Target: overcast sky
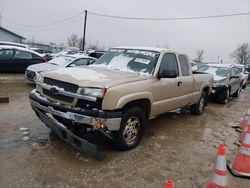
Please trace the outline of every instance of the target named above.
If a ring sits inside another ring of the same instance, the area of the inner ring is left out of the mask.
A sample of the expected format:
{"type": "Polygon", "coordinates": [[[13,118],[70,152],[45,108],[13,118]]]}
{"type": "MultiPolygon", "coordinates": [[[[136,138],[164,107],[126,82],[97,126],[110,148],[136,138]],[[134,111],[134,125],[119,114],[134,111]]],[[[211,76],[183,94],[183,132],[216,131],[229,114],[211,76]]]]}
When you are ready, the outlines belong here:
{"type": "MultiPolygon", "coordinates": [[[[74,33],[81,37],[83,30],[83,15],[75,18],[63,23],[45,27],[25,27],[7,21],[4,17],[19,23],[30,25],[43,25],[63,19],[84,11],[84,9],[94,12],[111,15],[133,17],[151,17],[155,18],[178,17],[204,16],[248,12],[250,12],[250,0],[153,0],[70,0],[42,0],[38,1],[32,0],[0,0],[0,13],[3,17],[1,23],[2,26],[22,35],[28,39],[34,38],[36,41],[48,43],[49,42],[66,43],[67,37],[74,33]]],[[[191,59],[195,57],[196,50],[201,49],[205,50],[205,61],[217,61],[218,57],[225,62],[231,62],[230,53],[241,43],[246,42],[250,43],[250,15],[244,16],[231,17],[211,19],[191,20],[159,21],[124,20],[100,17],[93,15],[88,15],[86,42],[95,44],[97,41],[99,46],[107,48],[114,46],[134,45],[141,46],[150,46],[167,47],[181,51],[189,55],[191,59]]]]}

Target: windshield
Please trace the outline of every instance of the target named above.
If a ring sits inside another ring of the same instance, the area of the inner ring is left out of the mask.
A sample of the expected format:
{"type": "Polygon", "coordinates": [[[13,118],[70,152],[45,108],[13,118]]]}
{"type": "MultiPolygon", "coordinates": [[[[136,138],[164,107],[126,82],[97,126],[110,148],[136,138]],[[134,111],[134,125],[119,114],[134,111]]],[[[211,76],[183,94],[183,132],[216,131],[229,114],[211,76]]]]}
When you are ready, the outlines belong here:
{"type": "Polygon", "coordinates": [[[205,65],[203,65],[199,67],[197,71],[200,72],[209,73],[217,76],[226,77],[229,75],[229,69],[224,67],[220,67],[205,65]]]}
{"type": "Polygon", "coordinates": [[[126,72],[129,72],[141,74],[148,74],[152,73],[159,56],[159,52],[143,50],[125,49],[111,49],[97,60],[92,66],[101,66],[107,68],[114,69],[126,72]]]}
{"type": "Polygon", "coordinates": [[[67,56],[61,56],[57,57],[53,59],[48,62],[49,63],[61,66],[65,66],[66,65],[70,62],[75,59],[75,57],[67,56]]]}

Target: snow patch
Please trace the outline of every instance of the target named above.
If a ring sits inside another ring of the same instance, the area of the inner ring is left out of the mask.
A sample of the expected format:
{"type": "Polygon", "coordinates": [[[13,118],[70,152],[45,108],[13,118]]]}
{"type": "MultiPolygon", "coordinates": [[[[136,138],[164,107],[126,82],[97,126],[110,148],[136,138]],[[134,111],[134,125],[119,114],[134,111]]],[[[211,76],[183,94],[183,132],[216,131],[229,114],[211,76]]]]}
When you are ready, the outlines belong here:
{"type": "Polygon", "coordinates": [[[81,67],[82,68],[66,68],[53,71],[49,72],[52,73],[66,75],[71,77],[77,80],[81,80],[94,81],[96,82],[101,81],[109,81],[108,77],[105,74],[97,72],[96,71],[81,67]]]}

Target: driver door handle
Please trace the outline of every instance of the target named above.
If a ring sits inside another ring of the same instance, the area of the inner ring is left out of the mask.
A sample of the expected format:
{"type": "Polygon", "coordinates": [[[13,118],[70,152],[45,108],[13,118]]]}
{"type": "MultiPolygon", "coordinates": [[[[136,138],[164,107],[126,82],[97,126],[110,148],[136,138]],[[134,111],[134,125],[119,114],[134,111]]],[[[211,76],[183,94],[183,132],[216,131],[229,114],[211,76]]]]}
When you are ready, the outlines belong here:
{"type": "Polygon", "coordinates": [[[180,80],[177,84],[178,87],[182,86],[182,82],[180,80]]]}

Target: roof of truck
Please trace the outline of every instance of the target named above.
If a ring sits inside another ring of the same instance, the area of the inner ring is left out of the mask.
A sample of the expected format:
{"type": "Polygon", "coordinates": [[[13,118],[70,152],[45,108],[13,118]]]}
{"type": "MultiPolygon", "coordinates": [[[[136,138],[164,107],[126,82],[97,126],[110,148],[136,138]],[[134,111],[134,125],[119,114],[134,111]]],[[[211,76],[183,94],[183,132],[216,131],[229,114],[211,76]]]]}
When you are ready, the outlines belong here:
{"type": "Polygon", "coordinates": [[[133,46],[117,46],[119,47],[114,47],[112,48],[125,49],[130,49],[141,50],[154,51],[158,52],[165,51],[176,52],[175,50],[164,48],[150,47],[133,46]]]}

